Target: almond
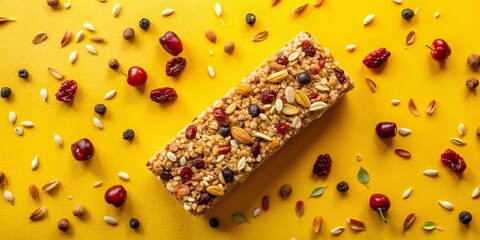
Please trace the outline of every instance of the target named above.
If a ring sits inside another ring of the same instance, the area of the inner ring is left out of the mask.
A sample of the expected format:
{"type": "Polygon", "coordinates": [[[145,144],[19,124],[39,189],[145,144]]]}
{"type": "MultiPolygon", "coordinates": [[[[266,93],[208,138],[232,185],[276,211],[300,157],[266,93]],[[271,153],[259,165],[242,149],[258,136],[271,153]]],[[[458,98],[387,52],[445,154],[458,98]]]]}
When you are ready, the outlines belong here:
{"type": "Polygon", "coordinates": [[[205,31],[205,35],[208,40],[213,43],[216,43],[217,37],[216,35],[212,30],[208,29],[205,31]]]}
{"type": "Polygon", "coordinates": [[[233,137],[238,143],[245,144],[253,144],[253,140],[252,138],[247,131],[239,127],[237,127],[233,126],[232,128],[231,126],[231,133],[233,137]]]}
{"type": "Polygon", "coordinates": [[[100,36],[93,36],[89,38],[90,40],[90,41],[99,43],[104,42],[104,38],[100,36]]]}

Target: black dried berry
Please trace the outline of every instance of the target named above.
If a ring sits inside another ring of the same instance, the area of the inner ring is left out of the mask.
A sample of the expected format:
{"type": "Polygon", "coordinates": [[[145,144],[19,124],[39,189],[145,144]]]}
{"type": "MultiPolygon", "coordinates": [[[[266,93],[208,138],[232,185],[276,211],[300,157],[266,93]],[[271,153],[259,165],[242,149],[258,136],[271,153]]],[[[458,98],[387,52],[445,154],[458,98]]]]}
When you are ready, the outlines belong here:
{"type": "Polygon", "coordinates": [[[211,218],[209,221],[209,226],[213,228],[217,228],[219,225],[219,220],[216,218],[211,218]]]}
{"type": "Polygon", "coordinates": [[[130,227],[133,229],[135,229],[139,227],[140,225],[140,224],[139,220],[135,218],[131,218],[129,222],[130,227]]]}
{"type": "Polygon", "coordinates": [[[150,21],[148,19],[144,18],[142,18],[139,22],[139,27],[144,30],[147,30],[148,29],[150,25],[150,21]]]}
{"type": "Polygon", "coordinates": [[[338,191],[343,193],[348,191],[349,190],[349,186],[347,182],[343,181],[342,181],[338,183],[336,187],[336,188],[338,191]]]}
{"type": "Polygon", "coordinates": [[[224,137],[225,138],[229,136],[230,136],[231,130],[230,132],[230,127],[228,126],[221,126],[219,129],[219,131],[220,135],[224,137]]]}
{"type": "Polygon", "coordinates": [[[0,91],[0,94],[2,98],[9,98],[11,94],[12,91],[11,90],[9,87],[2,87],[0,91]]]}
{"type": "Polygon", "coordinates": [[[198,200],[198,204],[203,205],[209,203],[212,198],[212,197],[209,193],[205,192],[201,194],[198,200]]]}
{"type": "Polygon", "coordinates": [[[311,82],[311,78],[310,74],[306,72],[303,72],[297,75],[297,79],[296,79],[299,83],[303,84],[307,84],[311,82]]]}
{"type": "Polygon", "coordinates": [[[203,168],[205,164],[203,159],[201,158],[197,158],[192,160],[192,164],[195,168],[199,169],[203,168]]]}
{"type": "Polygon", "coordinates": [[[467,224],[472,221],[472,216],[469,212],[465,211],[462,211],[459,215],[459,219],[463,224],[467,224]]]}
{"type": "Polygon", "coordinates": [[[260,115],[260,109],[257,105],[253,104],[251,104],[250,106],[249,104],[248,110],[249,114],[253,117],[256,117],[260,115]]]}
{"type": "Polygon", "coordinates": [[[107,109],[107,107],[103,104],[96,104],[94,109],[96,113],[100,115],[104,115],[106,113],[107,109]]]}
{"type": "Polygon", "coordinates": [[[21,69],[19,70],[18,71],[18,76],[21,78],[27,78],[28,76],[29,75],[27,70],[25,69],[21,69]]]}
{"type": "Polygon", "coordinates": [[[226,168],[222,170],[222,174],[226,183],[228,183],[233,182],[234,178],[234,175],[231,169],[227,167],[226,168]]]}
{"type": "Polygon", "coordinates": [[[132,129],[128,129],[124,131],[123,134],[123,139],[126,140],[130,141],[134,139],[135,135],[135,133],[132,129]]]}
{"type": "Polygon", "coordinates": [[[248,13],[246,16],[246,23],[251,26],[253,26],[256,21],[256,16],[252,13],[248,13]]]}
{"type": "Polygon", "coordinates": [[[316,161],[313,167],[313,174],[317,175],[318,176],[324,176],[328,175],[331,170],[332,165],[332,161],[330,156],[327,152],[327,154],[322,154],[318,156],[316,161]]]}
{"type": "Polygon", "coordinates": [[[401,14],[403,19],[407,20],[407,21],[412,19],[413,18],[415,14],[413,10],[409,8],[405,8],[406,9],[402,10],[402,13],[401,14]]]}
{"type": "Polygon", "coordinates": [[[169,180],[173,179],[173,175],[172,177],[171,172],[170,170],[163,169],[162,173],[160,175],[160,179],[163,181],[169,181],[169,180]]]}

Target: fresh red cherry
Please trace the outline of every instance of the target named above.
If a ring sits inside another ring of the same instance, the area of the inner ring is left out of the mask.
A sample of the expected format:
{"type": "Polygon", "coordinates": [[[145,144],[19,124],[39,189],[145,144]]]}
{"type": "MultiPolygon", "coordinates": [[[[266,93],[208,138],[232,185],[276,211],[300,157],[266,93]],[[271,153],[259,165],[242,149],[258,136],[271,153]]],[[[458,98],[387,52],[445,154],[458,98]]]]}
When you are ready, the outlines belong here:
{"type": "Polygon", "coordinates": [[[369,201],[370,207],[372,210],[377,211],[378,211],[382,219],[386,224],[387,222],[387,221],[384,215],[390,207],[391,205],[389,198],[386,195],[378,193],[374,193],[376,194],[372,194],[369,201]]]}
{"type": "Polygon", "coordinates": [[[433,42],[431,47],[429,46],[427,46],[431,51],[432,58],[437,61],[442,61],[447,59],[450,55],[451,54],[451,50],[448,44],[445,40],[441,39],[435,39],[433,42]]]}
{"type": "Polygon", "coordinates": [[[134,66],[130,68],[128,72],[127,81],[128,84],[135,87],[143,85],[147,80],[147,76],[148,78],[146,71],[140,67],[136,66],[134,66]]]}
{"type": "Polygon", "coordinates": [[[74,158],[79,161],[84,161],[89,159],[94,156],[95,151],[94,147],[92,143],[89,139],[85,138],[84,138],[74,142],[71,146],[71,151],[74,158]]]}
{"type": "Polygon", "coordinates": [[[376,130],[375,128],[377,135],[381,138],[386,139],[395,137],[397,131],[397,127],[395,123],[391,122],[381,122],[376,125],[376,130]]]}
{"type": "Polygon", "coordinates": [[[174,33],[170,31],[167,31],[159,40],[160,43],[165,50],[172,55],[176,56],[180,54],[183,50],[183,45],[181,41],[178,36],[174,33]]]}
{"type": "Polygon", "coordinates": [[[118,208],[122,206],[126,200],[127,196],[127,192],[125,188],[121,185],[112,185],[105,193],[104,198],[106,202],[113,205],[118,208]]]}

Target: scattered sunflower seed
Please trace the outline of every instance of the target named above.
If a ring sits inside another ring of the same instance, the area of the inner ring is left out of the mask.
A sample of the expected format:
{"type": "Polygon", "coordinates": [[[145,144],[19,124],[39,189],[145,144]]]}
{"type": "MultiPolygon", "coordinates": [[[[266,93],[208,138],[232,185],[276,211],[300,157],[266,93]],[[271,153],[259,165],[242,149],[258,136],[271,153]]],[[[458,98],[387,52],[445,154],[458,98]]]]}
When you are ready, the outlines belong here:
{"type": "Polygon", "coordinates": [[[428,169],[422,172],[424,173],[422,174],[433,177],[438,175],[438,171],[433,169],[428,169]]]}
{"type": "Polygon", "coordinates": [[[39,32],[41,33],[37,33],[32,40],[32,43],[37,44],[38,44],[46,40],[47,38],[47,33],[45,32],[39,32]]]}
{"type": "Polygon", "coordinates": [[[100,119],[96,117],[94,117],[93,120],[93,122],[96,128],[97,127],[99,129],[103,129],[103,125],[100,119]]]}
{"type": "Polygon", "coordinates": [[[89,53],[93,55],[96,55],[97,54],[96,50],[92,45],[88,44],[86,44],[86,48],[89,53]]]}
{"type": "Polygon", "coordinates": [[[261,208],[260,207],[256,207],[258,208],[255,208],[252,215],[254,216],[252,217],[256,217],[259,216],[261,212],[261,208]]]}
{"type": "Polygon", "coordinates": [[[414,42],[415,38],[415,31],[411,31],[407,34],[406,41],[406,45],[410,45],[414,42]]]}
{"type": "Polygon", "coordinates": [[[84,28],[88,30],[93,32],[94,30],[95,32],[95,29],[91,23],[86,23],[82,26],[84,26],[84,28]]]}
{"type": "Polygon", "coordinates": [[[36,155],[32,161],[31,163],[31,167],[32,171],[36,169],[38,166],[39,162],[38,155],[36,155]]]}
{"type": "Polygon", "coordinates": [[[78,52],[74,50],[74,52],[73,50],[69,56],[69,60],[71,64],[74,64],[76,61],[78,56],[78,52]]]}
{"type": "Polygon", "coordinates": [[[75,40],[77,42],[81,41],[83,39],[84,33],[83,31],[78,31],[80,32],[77,32],[75,40]]]}
{"type": "Polygon", "coordinates": [[[237,166],[237,171],[241,171],[245,168],[246,164],[246,157],[243,157],[238,161],[237,166]]]}
{"type": "Polygon", "coordinates": [[[119,172],[118,175],[121,179],[125,180],[129,180],[129,175],[125,172],[119,172]]]}
{"type": "Polygon", "coordinates": [[[445,201],[438,201],[439,204],[444,208],[448,210],[452,210],[453,208],[453,204],[449,203],[451,202],[445,201]]]}
{"type": "Polygon", "coordinates": [[[97,188],[103,185],[103,181],[98,181],[93,184],[93,188],[97,188]]]}
{"type": "Polygon", "coordinates": [[[171,152],[167,152],[167,157],[170,161],[175,162],[177,161],[177,157],[171,152]]]}
{"type": "Polygon", "coordinates": [[[6,190],[5,190],[4,194],[4,198],[10,203],[12,204],[10,205],[14,205],[14,199],[13,195],[10,191],[6,190]]]}
{"type": "Polygon", "coordinates": [[[48,98],[48,94],[45,88],[42,88],[40,91],[40,95],[43,101],[46,102],[47,98],[48,98]]]}
{"type": "Polygon", "coordinates": [[[404,193],[403,195],[403,199],[407,199],[411,194],[412,192],[412,188],[408,188],[404,193]]]}
{"type": "Polygon", "coordinates": [[[465,129],[464,124],[460,123],[458,127],[458,133],[460,137],[463,137],[465,133],[465,129]]]}
{"type": "Polygon", "coordinates": [[[355,44],[349,44],[346,46],[346,50],[351,52],[355,50],[356,46],[355,44]]]}
{"type": "Polygon", "coordinates": [[[393,0],[393,2],[397,4],[401,4],[402,2],[402,0],[393,0]]]}
{"type": "Polygon", "coordinates": [[[117,221],[114,217],[108,216],[104,216],[103,218],[105,222],[111,225],[117,225],[118,222],[117,221]]]}
{"type": "Polygon", "coordinates": [[[399,130],[399,134],[402,136],[407,136],[413,132],[409,129],[407,128],[400,128],[399,130]]]}
{"type": "Polygon", "coordinates": [[[450,140],[457,145],[462,146],[466,145],[466,142],[460,139],[456,138],[451,138],[450,140]]]}
{"type": "Polygon", "coordinates": [[[366,16],[363,21],[363,25],[366,26],[370,24],[374,19],[375,15],[374,14],[370,14],[366,16]]]}
{"type": "Polygon", "coordinates": [[[14,129],[15,133],[19,136],[22,136],[24,134],[24,130],[20,127],[15,127],[14,129]]]}
{"type": "Polygon", "coordinates": [[[23,127],[27,128],[31,128],[34,127],[34,123],[30,121],[24,121],[20,123],[23,127]]]}
{"type": "Polygon", "coordinates": [[[207,68],[209,76],[212,78],[216,77],[215,76],[215,72],[212,66],[208,66],[207,68]]]}
{"type": "Polygon", "coordinates": [[[65,74],[59,71],[52,67],[47,67],[47,68],[52,76],[54,76],[56,79],[61,80],[65,77],[65,74]]]}
{"type": "Polygon", "coordinates": [[[122,4],[118,3],[113,7],[112,12],[112,13],[114,17],[118,17],[119,13],[120,13],[120,9],[121,5],[122,4]]]}
{"type": "Polygon", "coordinates": [[[169,16],[173,14],[174,13],[174,9],[170,8],[166,9],[162,11],[162,16],[169,16]]]}
{"type": "Polygon", "coordinates": [[[54,140],[57,145],[58,145],[61,149],[63,145],[63,141],[62,138],[59,136],[61,135],[55,134],[54,136],[54,140]]]}
{"type": "Polygon", "coordinates": [[[480,188],[478,187],[476,187],[473,191],[471,195],[472,198],[478,198],[480,195],[480,188]]]}
{"type": "Polygon", "coordinates": [[[337,227],[331,230],[331,233],[334,235],[338,235],[342,233],[345,229],[345,228],[344,226],[341,226],[337,227]]]}
{"type": "Polygon", "coordinates": [[[15,112],[13,111],[12,110],[9,114],[8,118],[11,125],[12,125],[16,122],[17,116],[15,112]]]}
{"type": "Polygon", "coordinates": [[[116,90],[112,90],[108,92],[107,93],[104,97],[105,100],[109,100],[113,99],[116,95],[116,90]]]}

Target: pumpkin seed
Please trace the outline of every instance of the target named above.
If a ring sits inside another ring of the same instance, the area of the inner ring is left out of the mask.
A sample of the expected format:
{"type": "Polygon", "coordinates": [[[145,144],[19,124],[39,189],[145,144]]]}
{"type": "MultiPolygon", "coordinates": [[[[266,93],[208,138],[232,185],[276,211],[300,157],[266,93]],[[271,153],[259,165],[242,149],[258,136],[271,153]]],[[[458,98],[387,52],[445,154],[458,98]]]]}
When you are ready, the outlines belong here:
{"type": "Polygon", "coordinates": [[[52,67],[47,67],[47,68],[51,74],[51,75],[55,77],[56,79],[61,80],[65,77],[65,74],[59,71],[52,67]]]}
{"type": "Polygon", "coordinates": [[[169,16],[173,14],[174,13],[174,9],[170,8],[163,10],[162,13],[163,16],[169,16]]]}
{"type": "Polygon", "coordinates": [[[109,216],[104,216],[103,219],[105,222],[111,225],[116,225],[118,224],[117,220],[113,217],[109,216]]]}
{"type": "Polygon", "coordinates": [[[365,223],[361,221],[355,219],[347,218],[346,220],[348,225],[354,230],[357,231],[365,231],[366,229],[365,223]]]}
{"type": "Polygon", "coordinates": [[[344,226],[341,226],[337,227],[331,230],[331,233],[334,235],[338,235],[342,233],[345,229],[345,228],[344,226]]]}
{"type": "Polygon", "coordinates": [[[21,125],[26,128],[32,128],[34,125],[34,123],[30,121],[25,121],[21,122],[21,125]]]}
{"type": "Polygon", "coordinates": [[[32,161],[31,163],[31,167],[32,171],[36,169],[38,166],[39,162],[38,155],[36,155],[32,161]]]}
{"type": "Polygon", "coordinates": [[[112,13],[114,17],[118,17],[118,16],[120,12],[121,5],[122,4],[118,3],[113,7],[112,12],[112,13]]]}
{"type": "Polygon", "coordinates": [[[100,119],[96,117],[94,117],[93,120],[94,126],[98,128],[99,129],[103,129],[103,125],[100,119]]]}
{"type": "Polygon", "coordinates": [[[68,9],[71,7],[71,2],[66,2],[64,5],[65,8],[68,9]]]}
{"type": "Polygon", "coordinates": [[[346,46],[346,50],[351,52],[355,50],[356,46],[355,44],[349,44],[346,46]]]}
{"type": "Polygon", "coordinates": [[[445,201],[438,201],[439,204],[444,208],[448,210],[452,210],[453,208],[453,204],[449,203],[451,202],[445,201]]]}
{"type": "Polygon", "coordinates": [[[177,161],[177,157],[171,152],[167,152],[167,157],[170,161],[175,162],[177,161]]]}
{"type": "Polygon", "coordinates": [[[402,136],[409,136],[407,135],[411,134],[412,131],[410,129],[406,128],[400,128],[399,130],[399,134],[402,136]]]}
{"type": "Polygon", "coordinates": [[[466,145],[466,142],[460,139],[456,138],[451,138],[450,140],[457,145],[462,146],[466,145]]]}
{"type": "Polygon", "coordinates": [[[408,188],[404,193],[403,195],[403,199],[407,199],[411,194],[412,192],[412,188],[408,188]]]}
{"type": "Polygon", "coordinates": [[[186,164],[187,160],[185,156],[182,156],[179,162],[180,162],[180,165],[183,166],[186,164]]]}
{"type": "Polygon", "coordinates": [[[415,31],[411,31],[407,34],[406,39],[406,45],[410,45],[414,42],[415,38],[415,31]]]}
{"type": "Polygon", "coordinates": [[[460,123],[458,127],[458,133],[460,137],[463,137],[465,133],[465,129],[464,124],[460,123]]]}
{"type": "Polygon", "coordinates": [[[108,92],[107,92],[105,96],[104,97],[105,100],[109,100],[113,99],[116,95],[116,90],[112,90],[108,92]]]}
{"type": "Polygon", "coordinates": [[[408,106],[410,111],[414,116],[418,116],[419,115],[418,110],[415,103],[414,103],[413,99],[410,99],[409,102],[408,106]]]}
{"type": "Polygon", "coordinates": [[[78,52],[76,51],[72,51],[70,55],[69,56],[69,60],[71,64],[74,64],[76,61],[78,56],[78,52]]]}
{"type": "Polygon", "coordinates": [[[370,24],[371,24],[374,19],[375,15],[374,14],[370,14],[366,16],[363,21],[363,25],[366,26],[370,24]]]}
{"type": "Polygon", "coordinates": [[[422,174],[433,177],[438,175],[438,171],[433,169],[428,169],[422,172],[424,173],[422,174]]]}
{"type": "Polygon", "coordinates": [[[12,110],[9,114],[8,118],[11,125],[12,125],[16,122],[17,116],[15,112],[13,111],[12,110]]]}
{"type": "Polygon", "coordinates": [[[238,171],[242,171],[245,168],[246,164],[246,157],[242,157],[238,162],[237,165],[237,169],[238,171]]]}
{"type": "Polygon", "coordinates": [[[216,3],[214,8],[215,12],[218,17],[221,17],[222,15],[223,10],[220,4],[218,3],[216,3]]]}
{"type": "Polygon", "coordinates": [[[80,32],[77,32],[75,40],[77,42],[81,41],[83,39],[84,33],[83,31],[78,31],[80,32]]]}
{"type": "Polygon", "coordinates": [[[478,198],[480,195],[480,188],[478,187],[476,187],[473,191],[471,195],[472,198],[478,198]]]}
{"type": "Polygon", "coordinates": [[[13,195],[10,191],[6,190],[5,190],[4,194],[4,198],[12,205],[14,205],[14,199],[13,195]]]}
{"type": "Polygon", "coordinates": [[[40,95],[43,101],[46,102],[47,98],[48,98],[48,94],[46,90],[47,89],[42,88],[40,91],[40,95]]]}
{"type": "Polygon", "coordinates": [[[128,174],[125,172],[119,172],[118,175],[121,179],[125,180],[129,180],[130,179],[128,174]]]}
{"type": "Polygon", "coordinates": [[[212,66],[208,66],[207,69],[208,73],[211,78],[214,78],[215,76],[215,72],[212,66]]]}
{"type": "Polygon", "coordinates": [[[97,55],[95,54],[97,53],[95,48],[91,45],[90,44],[86,44],[86,48],[89,53],[93,55],[97,55]]]}
{"type": "Polygon", "coordinates": [[[216,159],[216,163],[219,163],[223,161],[225,157],[225,155],[221,154],[223,155],[221,155],[216,159]]]}
{"type": "Polygon", "coordinates": [[[61,137],[59,136],[61,135],[55,134],[54,136],[54,140],[57,145],[61,148],[63,147],[63,141],[61,137]]]}
{"type": "Polygon", "coordinates": [[[32,40],[32,43],[37,44],[38,44],[46,40],[47,38],[47,33],[45,32],[39,32],[41,33],[37,33],[32,40]]]}
{"type": "Polygon", "coordinates": [[[82,26],[84,26],[84,28],[88,30],[93,32],[94,30],[95,32],[95,29],[91,23],[86,23],[82,26]]]}
{"type": "Polygon", "coordinates": [[[19,136],[22,136],[24,134],[24,130],[20,127],[15,127],[14,129],[15,133],[19,136]]]}
{"type": "Polygon", "coordinates": [[[275,110],[276,108],[277,112],[281,112],[283,108],[283,101],[279,98],[277,100],[276,98],[275,106],[275,110]]]}
{"type": "Polygon", "coordinates": [[[261,208],[259,207],[258,207],[254,209],[253,214],[252,212],[253,217],[255,217],[259,216],[261,212],[261,208]]]}

